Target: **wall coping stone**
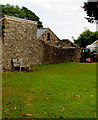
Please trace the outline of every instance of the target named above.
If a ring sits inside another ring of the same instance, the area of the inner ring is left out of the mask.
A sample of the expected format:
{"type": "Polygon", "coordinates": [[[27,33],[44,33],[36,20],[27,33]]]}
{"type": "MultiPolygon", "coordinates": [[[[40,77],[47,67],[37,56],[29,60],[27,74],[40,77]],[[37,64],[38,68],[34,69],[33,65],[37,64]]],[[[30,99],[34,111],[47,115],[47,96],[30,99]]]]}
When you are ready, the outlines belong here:
{"type": "Polygon", "coordinates": [[[26,22],[34,24],[38,25],[37,24],[37,22],[35,21],[28,20],[24,19],[11,16],[5,15],[4,15],[3,19],[5,19],[13,21],[22,22],[26,22]]]}

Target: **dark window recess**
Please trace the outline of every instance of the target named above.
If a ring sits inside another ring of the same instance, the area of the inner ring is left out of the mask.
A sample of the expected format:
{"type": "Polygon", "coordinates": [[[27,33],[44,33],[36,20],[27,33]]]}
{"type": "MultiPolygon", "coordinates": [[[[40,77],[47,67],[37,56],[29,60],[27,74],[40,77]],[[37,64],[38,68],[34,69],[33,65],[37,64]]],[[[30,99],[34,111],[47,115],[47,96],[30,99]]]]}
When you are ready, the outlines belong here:
{"type": "Polygon", "coordinates": [[[50,40],[50,33],[47,33],[47,40],[50,40]]]}

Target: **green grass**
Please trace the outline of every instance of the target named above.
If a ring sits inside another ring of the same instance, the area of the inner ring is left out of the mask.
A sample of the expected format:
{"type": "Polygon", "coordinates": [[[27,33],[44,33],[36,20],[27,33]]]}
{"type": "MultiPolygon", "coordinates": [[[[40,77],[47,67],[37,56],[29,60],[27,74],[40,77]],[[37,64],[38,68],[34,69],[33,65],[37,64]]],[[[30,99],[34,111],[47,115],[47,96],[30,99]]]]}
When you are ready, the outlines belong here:
{"type": "Polygon", "coordinates": [[[66,63],[62,64],[46,65],[41,65],[34,68],[38,70],[31,72],[5,72],[3,75],[3,118],[20,118],[18,117],[29,118],[95,118],[96,116],[96,64],[94,63],[66,63]],[[33,116],[29,116],[26,114],[29,114],[33,116]]]}

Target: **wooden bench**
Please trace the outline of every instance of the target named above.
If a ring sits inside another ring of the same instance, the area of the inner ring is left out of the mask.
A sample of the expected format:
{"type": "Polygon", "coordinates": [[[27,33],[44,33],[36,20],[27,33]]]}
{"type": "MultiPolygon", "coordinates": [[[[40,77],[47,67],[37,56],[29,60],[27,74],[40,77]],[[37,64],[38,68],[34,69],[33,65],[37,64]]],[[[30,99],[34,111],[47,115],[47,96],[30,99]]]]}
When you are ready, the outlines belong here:
{"type": "Polygon", "coordinates": [[[13,70],[16,70],[14,69],[19,67],[20,71],[22,71],[22,68],[28,68],[30,71],[30,65],[25,65],[23,64],[23,60],[21,59],[13,59],[12,62],[13,70]]]}

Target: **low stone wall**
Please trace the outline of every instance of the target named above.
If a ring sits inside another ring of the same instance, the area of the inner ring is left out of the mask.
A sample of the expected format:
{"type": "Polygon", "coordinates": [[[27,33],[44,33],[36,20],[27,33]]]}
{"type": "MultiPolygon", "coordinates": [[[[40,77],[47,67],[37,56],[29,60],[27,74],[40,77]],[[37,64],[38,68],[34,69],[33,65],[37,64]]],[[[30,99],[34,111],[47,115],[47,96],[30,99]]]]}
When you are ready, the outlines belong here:
{"type": "Polygon", "coordinates": [[[43,49],[44,47],[42,54],[42,64],[54,64],[58,63],[71,62],[79,62],[80,58],[80,48],[74,48],[76,47],[72,48],[68,47],[70,48],[61,48],[53,46],[50,46],[44,43],[42,43],[43,45],[43,49]]]}

